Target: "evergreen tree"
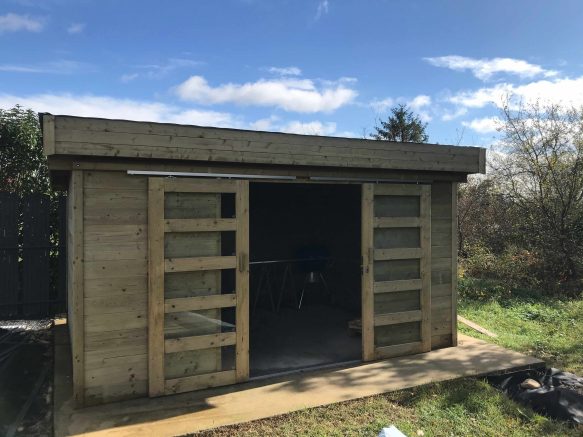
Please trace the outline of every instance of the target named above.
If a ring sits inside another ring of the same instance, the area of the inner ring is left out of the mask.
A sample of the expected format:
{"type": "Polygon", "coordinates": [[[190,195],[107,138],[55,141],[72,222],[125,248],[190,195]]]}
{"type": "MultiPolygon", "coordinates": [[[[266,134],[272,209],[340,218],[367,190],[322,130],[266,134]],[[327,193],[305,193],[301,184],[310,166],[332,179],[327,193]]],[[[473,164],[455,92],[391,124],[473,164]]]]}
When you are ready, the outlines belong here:
{"type": "Polygon", "coordinates": [[[391,109],[391,114],[386,121],[379,120],[380,124],[375,126],[375,133],[371,134],[372,139],[385,141],[400,142],[427,143],[428,137],[426,131],[427,123],[423,123],[419,117],[409,110],[406,105],[401,104],[391,109]]]}

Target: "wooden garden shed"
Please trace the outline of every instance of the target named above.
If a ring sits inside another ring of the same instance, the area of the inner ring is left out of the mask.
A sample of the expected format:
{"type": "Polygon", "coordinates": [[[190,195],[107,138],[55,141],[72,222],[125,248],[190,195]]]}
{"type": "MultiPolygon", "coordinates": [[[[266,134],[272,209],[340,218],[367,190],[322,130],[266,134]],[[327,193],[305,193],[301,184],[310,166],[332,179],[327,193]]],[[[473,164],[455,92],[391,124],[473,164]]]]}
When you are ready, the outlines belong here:
{"type": "Polygon", "coordinates": [[[78,405],[90,405],[138,397],[159,396],[236,383],[302,369],[349,365],[456,345],[457,187],[472,173],[485,173],[485,149],[470,147],[401,143],[54,115],[42,113],[40,119],[53,184],[68,190],[68,323],[72,349],[74,398],[78,405]]]}

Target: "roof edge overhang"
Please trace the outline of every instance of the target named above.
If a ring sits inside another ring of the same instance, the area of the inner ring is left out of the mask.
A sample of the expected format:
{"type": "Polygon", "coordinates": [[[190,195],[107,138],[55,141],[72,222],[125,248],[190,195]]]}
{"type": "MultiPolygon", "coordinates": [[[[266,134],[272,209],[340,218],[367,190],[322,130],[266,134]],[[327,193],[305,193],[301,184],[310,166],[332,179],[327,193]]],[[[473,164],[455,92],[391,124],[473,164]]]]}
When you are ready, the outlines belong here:
{"type": "Polygon", "coordinates": [[[447,145],[391,142],[363,139],[293,134],[161,123],[81,117],[40,113],[39,117],[43,134],[44,154],[53,161],[57,158],[72,158],[78,160],[124,160],[185,162],[243,166],[311,167],[360,170],[365,171],[405,171],[457,173],[466,175],[473,173],[485,173],[486,150],[482,148],[447,145]]]}

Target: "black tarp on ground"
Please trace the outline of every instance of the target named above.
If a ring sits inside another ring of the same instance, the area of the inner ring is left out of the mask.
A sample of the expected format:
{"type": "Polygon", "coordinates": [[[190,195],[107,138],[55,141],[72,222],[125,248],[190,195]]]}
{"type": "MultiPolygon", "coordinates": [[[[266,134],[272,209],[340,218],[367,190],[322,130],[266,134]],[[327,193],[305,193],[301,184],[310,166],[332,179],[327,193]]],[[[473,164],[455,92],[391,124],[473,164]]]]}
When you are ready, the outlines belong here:
{"type": "Polygon", "coordinates": [[[489,376],[487,379],[489,383],[503,391],[512,399],[528,406],[540,413],[556,419],[572,422],[576,424],[583,424],[583,378],[576,375],[553,368],[523,371],[505,375],[489,376]],[[523,389],[520,384],[528,378],[538,381],[542,386],[536,389],[523,389]]]}

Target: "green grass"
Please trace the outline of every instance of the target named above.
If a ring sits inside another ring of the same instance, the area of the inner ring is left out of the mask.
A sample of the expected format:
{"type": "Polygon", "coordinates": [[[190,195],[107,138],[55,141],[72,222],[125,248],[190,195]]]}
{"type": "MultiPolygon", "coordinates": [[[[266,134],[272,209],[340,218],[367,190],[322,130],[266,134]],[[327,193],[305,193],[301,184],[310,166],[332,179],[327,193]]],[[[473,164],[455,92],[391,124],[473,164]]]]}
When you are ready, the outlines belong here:
{"type": "Polygon", "coordinates": [[[285,415],[253,422],[211,430],[197,435],[213,437],[239,435],[246,436],[376,436],[383,427],[395,425],[408,436],[517,436],[570,436],[580,435],[577,430],[534,413],[530,410],[513,402],[483,381],[471,379],[434,384],[353,401],[300,411],[285,415]]]}
{"type": "MultiPolygon", "coordinates": [[[[383,427],[395,425],[408,436],[561,436],[582,435],[580,430],[536,414],[531,410],[512,401],[482,380],[468,379],[445,382],[327,406],[305,410],[281,416],[205,432],[201,436],[266,436],[376,436],[383,427]]],[[[496,340],[460,325],[460,330],[466,334],[499,344],[504,347],[542,358],[549,365],[579,374],[583,374],[583,299],[563,299],[544,297],[532,292],[509,290],[500,284],[463,278],[460,282],[460,299],[459,314],[498,334],[496,340]]]]}
{"type": "Polygon", "coordinates": [[[583,298],[569,299],[554,298],[527,291],[516,290],[502,294],[497,293],[497,285],[490,282],[470,279],[460,280],[460,291],[459,314],[497,334],[497,338],[488,337],[460,324],[460,332],[542,359],[550,366],[583,375],[583,298]]]}

